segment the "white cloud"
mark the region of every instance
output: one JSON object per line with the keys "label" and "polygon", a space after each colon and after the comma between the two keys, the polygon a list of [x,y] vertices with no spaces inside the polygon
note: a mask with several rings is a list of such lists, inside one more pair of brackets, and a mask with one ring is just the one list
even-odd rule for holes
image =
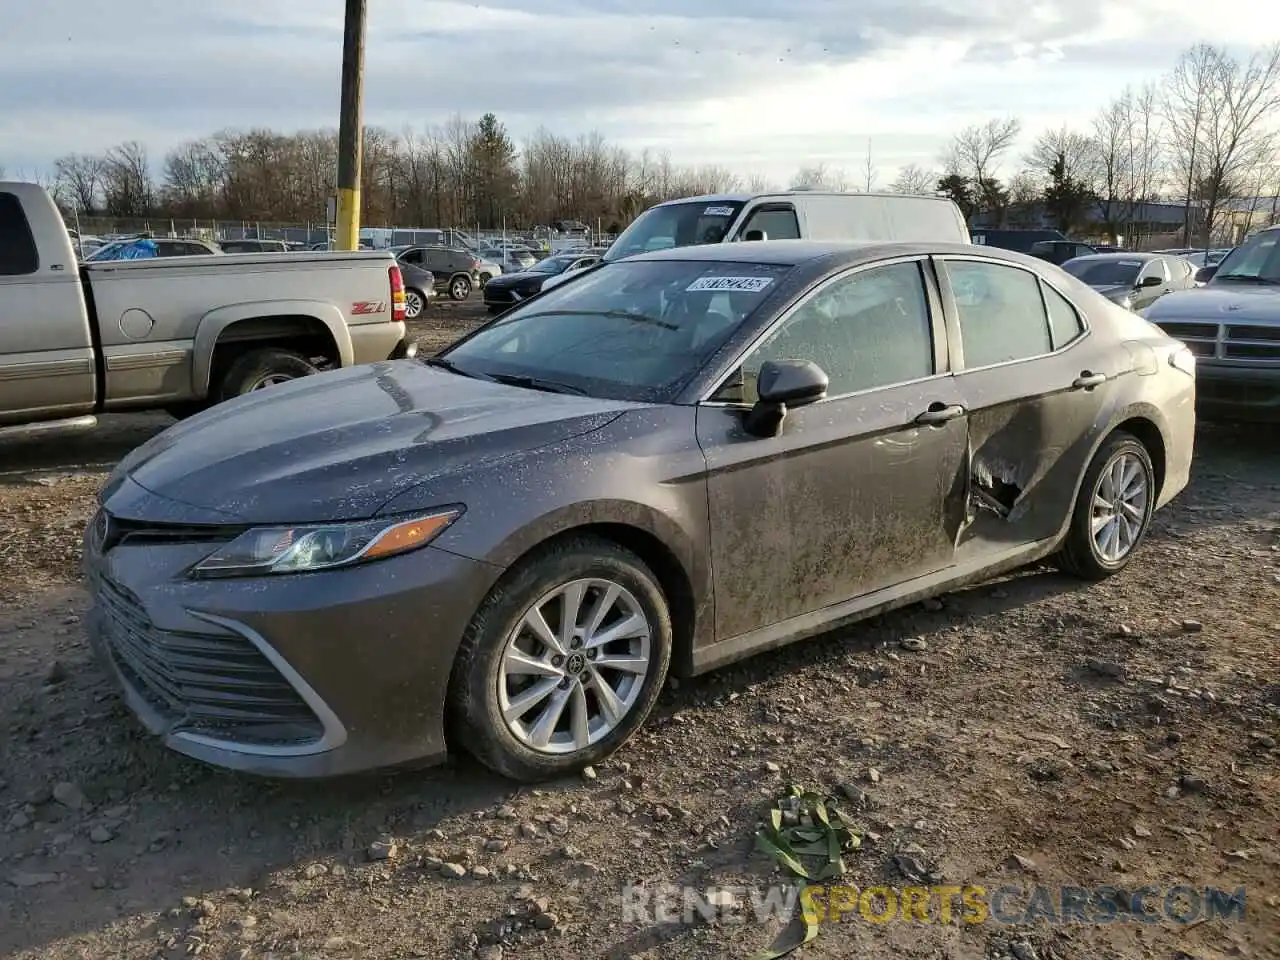
{"label": "white cloud", "polygon": [[[541,125],[571,136],[594,128],[633,149],[668,149],[677,162],[718,163],[785,181],[800,164],[818,161],[858,170],[869,140],[883,181],[903,162],[933,162],[954,130],[999,114],[1017,113],[1030,134],[1064,123],[1080,126],[1124,85],[1155,78],[1195,41],[1245,46],[1280,34],[1280,8],[1247,0],[1124,0],[985,0],[971,9],[941,0],[708,0],[696,5],[655,0],[641,13],[620,0],[372,0],[366,59],[366,122],[396,129],[438,123],[457,110],[471,117],[492,109],[517,137]],[[270,126],[285,129],[336,125],[342,32],[341,3],[309,0],[112,0],[44,0],[8,16],[0,43],[0,163],[12,169],[43,167],[65,151],[100,149],[126,139],[143,139],[157,156],[179,141],[226,127]]]}

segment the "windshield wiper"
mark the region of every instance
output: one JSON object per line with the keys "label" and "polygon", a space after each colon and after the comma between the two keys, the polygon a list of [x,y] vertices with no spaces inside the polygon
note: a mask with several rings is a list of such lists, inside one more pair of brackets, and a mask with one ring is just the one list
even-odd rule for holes
{"label": "windshield wiper", "polygon": [[502,374],[494,374],[490,379],[500,383],[518,387],[552,393],[578,395],[583,396],[587,395],[585,390],[575,386],[554,380],[524,375]]}
{"label": "windshield wiper", "polygon": [[1253,275],[1235,274],[1218,274],[1211,279],[1216,280],[1226,280],[1256,283],[1268,285],[1280,285],[1280,279],[1271,278]]}
{"label": "windshield wiper", "polygon": [[526,320],[544,316],[578,316],[601,317],[627,320],[633,322],[658,326],[673,331],[680,331],[680,326],[662,320],[650,317],[644,314],[621,310],[608,310],[604,311],[586,310],[547,310],[521,316],[519,320]]}
{"label": "windshield wiper", "polygon": [[437,356],[428,358],[424,361],[427,365],[440,368],[461,376],[492,382],[495,382],[495,378],[475,371],[465,370],[449,359]]}

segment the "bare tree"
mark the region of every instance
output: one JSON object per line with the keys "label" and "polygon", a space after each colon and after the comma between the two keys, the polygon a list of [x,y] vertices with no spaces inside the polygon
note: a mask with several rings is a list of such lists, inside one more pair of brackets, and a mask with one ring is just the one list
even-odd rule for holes
{"label": "bare tree", "polygon": [[890,190],[895,193],[917,195],[934,195],[938,189],[939,174],[933,171],[927,170],[916,164],[912,163],[901,168],[890,186]]}
{"label": "bare tree", "polygon": [[1268,122],[1280,108],[1280,42],[1241,63],[1223,50],[1216,51],[1209,97],[1210,108],[1203,122],[1204,135],[1201,186],[1205,206],[1203,226],[1207,239],[1212,236],[1219,211],[1225,201],[1244,196],[1256,169],[1274,156],[1277,134]]}
{"label": "bare tree", "polygon": [[1184,52],[1174,69],[1164,82],[1162,104],[1172,162],[1178,175],[1184,203],[1184,242],[1190,244],[1194,225],[1192,216],[1196,187],[1204,161],[1203,146],[1208,116],[1213,107],[1214,90],[1217,84],[1219,52],[1214,48],[1202,43]]}
{"label": "bare tree", "polygon": [[1094,137],[1064,127],[1045,131],[1038,136],[1024,160],[1030,170],[1042,177],[1049,177],[1055,168],[1060,168],[1062,176],[1092,187],[1097,179],[1099,160],[1098,144]]}
{"label": "bare tree", "polygon": [[848,190],[850,185],[847,175],[841,169],[827,166],[825,162],[820,162],[814,165],[801,167],[793,179],[793,187],[800,188],[826,190],[840,192]]}
{"label": "bare tree", "polygon": [[1015,117],[994,118],[983,124],[970,126],[956,134],[951,143],[945,162],[948,172],[968,178],[974,186],[975,197],[981,209],[996,213],[998,219],[1002,219],[1008,204],[1008,197],[997,176],[999,165],[1017,140],[1021,130],[1021,122]]}
{"label": "bare tree", "polygon": [[865,192],[869,193],[875,190],[878,173],[873,161],[872,146],[872,142],[870,137],[867,142],[866,160],[864,174],[864,188]]}
{"label": "bare tree", "polygon": [[146,147],[138,141],[130,141],[111,148],[104,158],[103,177],[104,206],[108,214],[127,217],[147,216],[154,206],[155,194]]}
{"label": "bare tree", "polygon": [[56,159],[54,167],[59,191],[65,201],[73,205],[81,215],[93,216],[97,210],[101,196],[105,163],[102,157],[86,154],[72,154]]}
{"label": "bare tree", "polygon": [[1094,120],[1094,139],[1096,154],[1094,187],[1098,215],[1105,233],[1112,240],[1118,239],[1123,220],[1125,189],[1131,179],[1128,147],[1131,108],[1126,96],[1121,95],[1103,107]]}
{"label": "bare tree", "polygon": [[1165,132],[1161,116],[1158,88],[1153,84],[1147,84],[1135,90],[1126,89],[1121,99],[1128,111],[1126,153],[1126,233],[1131,235],[1135,232],[1143,205],[1155,199],[1162,185],[1166,164],[1164,148]]}

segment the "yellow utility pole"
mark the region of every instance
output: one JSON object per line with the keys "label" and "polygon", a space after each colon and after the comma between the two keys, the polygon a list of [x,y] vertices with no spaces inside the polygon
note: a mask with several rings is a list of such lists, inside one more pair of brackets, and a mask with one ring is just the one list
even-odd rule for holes
{"label": "yellow utility pole", "polygon": [[336,220],[337,224],[336,250],[359,250],[363,124],[362,120],[364,40],[367,9],[366,0],[346,0],[344,44],[341,84],[341,106],[338,153]]}

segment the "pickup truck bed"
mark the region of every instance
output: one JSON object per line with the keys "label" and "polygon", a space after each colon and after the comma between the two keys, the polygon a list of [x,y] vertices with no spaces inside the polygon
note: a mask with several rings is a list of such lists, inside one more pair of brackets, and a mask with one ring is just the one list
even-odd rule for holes
{"label": "pickup truck bed", "polygon": [[44,189],[34,184],[0,183],[0,424],[25,424],[108,411],[161,408],[180,414],[242,393],[326,368],[383,360],[410,352],[405,338],[403,282],[393,256],[384,252],[252,254],[78,264],[62,217]]}

